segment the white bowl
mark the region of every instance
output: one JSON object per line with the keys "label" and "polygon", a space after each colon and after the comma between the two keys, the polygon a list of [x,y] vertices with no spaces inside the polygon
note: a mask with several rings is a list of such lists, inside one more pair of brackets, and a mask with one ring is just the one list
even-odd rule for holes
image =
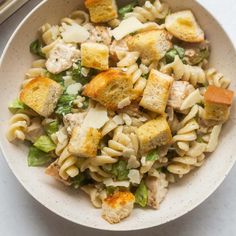
{"label": "white bowl", "polygon": [[[29,45],[36,37],[37,29],[46,22],[57,23],[60,19],[79,7],[82,7],[82,0],[59,0],[55,1],[52,0],[48,1],[44,1],[33,10],[24,20],[19,26],[11,38],[3,54],[1,63],[0,74],[0,98],[1,114],[0,118],[1,130],[0,138],[2,150],[7,161],[14,174],[29,193],[43,205],[55,213],[69,220],[82,225],[99,229],[112,230],[131,230],[142,229],[159,225],[179,217],[190,211],[204,201],[209,195],[213,193],[223,180],[235,162],[236,144],[235,146],[236,130],[236,120],[235,105],[233,106],[230,119],[224,127],[220,140],[219,146],[215,152],[211,154],[206,163],[201,168],[187,176],[177,184],[171,186],[167,197],[158,211],[147,209],[135,209],[131,216],[119,224],[114,225],[110,225],[100,217],[100,210],[97,210],[92,207],[87,197],[83,194],[65,187],[44,174],[44,168],[28,168],[26,159],[27,153],[27,148],[24,144],[15,145],[11,144],[6,140],[5,135],[8,125],[8,120],[11,115],[7,109],[9,102],[13,100],[17,95],[24,76],[25,71],[30,67],[33,57],[29,52]],[[212,45],[211,64],[215,67],[227,77],[232,79],[231,89],[236,90],[236,80],[234,80],[236,69],[235,65],[236,57],[235,49],[225,32],[214,18],[203,7],[193,0],[167,0],[174,10],[183,9],[192,9],[204,30]]]}

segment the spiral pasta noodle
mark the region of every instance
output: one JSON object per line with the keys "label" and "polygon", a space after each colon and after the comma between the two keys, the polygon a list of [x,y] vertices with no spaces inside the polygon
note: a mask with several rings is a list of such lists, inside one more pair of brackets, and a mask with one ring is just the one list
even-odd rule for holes
{"label": "spiral pasta noodle", "polygon": [[206,77],[209,84],[209,85],[213,85],[217,87],[226,88],[228,88],[230,84],[231,81],[230,80],[225,78],[224,75],[216,71],[217,70],[213,68],[206,70]]}
{"label": "spiral pasta noodle", "polygon": [[187,174],[193,169],[202,165],[205,158],[205,154],[202,153],[202,154],[197,157],[185,156],[181,157],[177,157],[173,158],[171,162],[167,167],[167,169],[170,173],[178,175],[180,177],[181,177],[186,174]]}
{"label": "spiral pasta noodle", "polygon": [[46,75],[47,71],[45,66],[46,60],[44,59],[38,59],[40,60],[35,60],[32,64],[31,68],[25,73],[25,79],[22,84],[22,87],[24,87],[33,79],[39,77],[44,77]]}
{"label": "spiral pasta noodle", "polygon": [[67,145],[69,141],[68,133],[65,127],[62,127],[59,131],[51,135],[51,138],[56,145],[56,149],[55,151],[56,155],[60,156],[63,151]]}
{"label": "spiral pasta noodle", "polygon": [[149,72],[149,68],[143,65],[141,67],[135,62],[137,61],[139,57],[139,53],[137,52],[122,52],[122,51],[118,53],[118,56],[120,60],[117,64],[117,67],[122,69],[127,75],[131,76],[133,83],[135,92],[136,90],[138,94],[142,93],[146,85],[146,79],[141,75],[146,74]]}
{"label": "spiral pasta noodle", "polygon": [[196,86],[198,84],[206,84],[206,82],[207,82],[205,73],[203,69],[197,66],[185,65],[178,56],[176,56],[174,62],[171,63],[166,65],[161,68],[161,72],[171,75],[172,74],[176,80],[181,80],[188,81],[194,86]]}
{"label": "spiral pasta noodle", "polygon": [[199,129],[199,125],[195,119],[192,119],[186,123],[182,128],[178,130],[176,135],[174,136],[172,141],[176,144],[176,149],[179,154],[179,155],[183,155],[184,153],[189,151],[189,148],[190,142],[196,140],[197,138],[196,130]]}
{"label": "spiral pasta noodle", "polygon": [[66,24],[72,25],[73,24],[85,25],[86,24],[89,22],[89,16],[86,12],[81,10],[77,10],[77,11],[72,12],[69,16],[64,18],[61,20],[61,24],[65,23]]}
{"label": "spiral pasta noodle", "polygon": [[130,135],[123,133],[123,126],[120,126],[115,129],[113,139],[109,140],[108,142],[108,146],[103,148],[101,151],[102,155],[113,157],[128,156],[128,157],[131,155],[136,155],[138,150],[138,145],[137,136],[133,133],[130,134]]}
{"label": "spiral pasta noodle", "polygon": [[70,177],[74,177],[78,175],[79,174],[79,170],[76,164],[78,160],[76,159],[78,158],[70,154],[67,147],[66,147],[61,154],[58,160],[58,164],[60,168],[59,170],[59,174],[62,179],[66,180]]}
{"label": "spiral pasta noodle", "polygon": [[9,122],[10,125],[9,126],[7,133],[7,139],[11,142],[17,139],[24,141],[26,136],[28,126],[30,125],[30,118],[26,114],[22,114],[20,113],[18,114],[14,114],[16,115],[12,116]]}
{"label": "spiral pasta noodle", "polygon": [[167,4],[163,3],[162,4],[159,0],[155,0],[154,3],[149,2],[151,1],[146,1],[144,5],[142,7],[138,6],[135,7],[132,12],[128,13],[126,13],[125,18],[131,17],[133,16],[135,17],[143,23],[147,22],[148,21],[154,21],[158,19],[163,19],[167,16],[169,12],[169,8]]}
{"label": "spiral pasta noodle", "polygon": [[89,185],[85,185],[87,186],[83,186],[81,189],[90,196],[91,203],[92,203],[94,207],[99,208],[103,207],[102,206],[102,204],[103,200],[107,197],[107,194],[105,190],[101,190],[96,187],[97,186]]}

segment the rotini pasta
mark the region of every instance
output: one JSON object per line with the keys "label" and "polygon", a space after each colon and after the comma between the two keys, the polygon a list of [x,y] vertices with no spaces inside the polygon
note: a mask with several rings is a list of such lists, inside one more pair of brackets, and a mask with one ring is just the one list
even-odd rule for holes
{"label": "rotini pasta", "polygon": [[30,125],[30,117],[25,114],[17,114],[13,116],[12,116],[9,122],[10,125],[7,132],[7,139],[11,142],[17,139],[24,141],[26,136],[28,126]]}
{"label": "rotini pasta", "polygon": [[175,56],[175,58],[174,62],[171,63],[163,66],[161,69],[162,72],[168,74],[173,75],[176,80],[181,80],[188,81],[194,86],[196,86],[198,84],[206,84],[206,82],[207,82],[205,73],[201,67],[195,66],[185,65],[178,56]]}
{"label": "rotini pasta", "polygon": [[76,10],[62,19],[57,24],[45,23],[39,30],[39,37],[30,44],[30,52],[38,57],[26,73],[18,98],[10,104],[9,111],[13,113],[6,137],[11,143],[15,140],[26,140],[30,145],[27,160],[30,167],[47,165],[45,173],[53,177],[68,186],[81,189],[88,195],[94,207],[103,209],[102,217],[110,223],[116,223],[129,215],[133,208],[134,203],[143,207],[159,208],[167,193],[169,183],[174,183],[193,170],[203,165],[208,153],[215,151],[218,145],[222,128],[229,116],[234,93],[228,89],[231,81],[213,68],[207,69],[210,51],[209,44],[193,13],[189,10],[173,13],[168,5],[157,0],[151,1],[135,1],[118,9],[113,1],[100,0],[102,7],[96,8],[99,1],[93,1],[93,9],[85,1],[85,6],[89,11]]}
{"label": "rotini pasta", "polygon": [[134,8],[132,12],[126,14],[125,17],[126,18],[133,16],[140,20],[140,21],[144,23],[150,21],[154,21],[159,19],[163,19],[167,16],[169,12],[169,8],[167,4],[163,3],[162,4],[159,0],[155,0],[154,3],[149,2],[151,1],[146,1],[144,5],[142,7],[138,6]]}
{"label": "rotini pasta", "polygon": [[46,75],[47,71],[45,66],[46,60],[44,59],[41,59],[37,60],[32,63],[32,67],[26,72],[25,76],[25,80],[23,82],[22,87],[24,87],[33,79],[39,77],[44,77]]}
{"label": "rotini pasta", "polygon": [[70,154],[67,147],[66,147],[61,154],[58,160],[58,164],[60,168],[59,171],[59,175],[60,175],[62,179],[67,180],[69,176],[70,177],[74,177],[78,175],[79,174],[79,170],[76,164],[78,160],[76,159],[78,158]]}
{"label": "rotini pasta", "polygon": [[213,85],[217,87],[225,88],[229,88],[227,87],[229,86],[231,81],[229,79],[225,78],[223,74],[217,72],[216,69],[212,68],[206,71],[206,77],[209,84],[209,85]]}

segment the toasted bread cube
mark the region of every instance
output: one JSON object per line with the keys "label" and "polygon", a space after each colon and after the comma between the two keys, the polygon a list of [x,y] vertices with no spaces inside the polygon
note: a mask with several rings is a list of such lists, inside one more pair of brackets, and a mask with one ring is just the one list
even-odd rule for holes
{"label": "toasted bread cube", "polygon": [[88,9],[90,14],[90,18],[92,22],[96,23],[100,23],[107,22],[118,17],[116,1],[114,0],[85,0],[85,5]]}
{"label": "toasted bread cube", "polygon": [[87,68],[92,68],[100,70],[107,70],[109,67],[108,62],[109,64],[109,48],[105,45],[103,44],[90,42],[86,42],[86,43],[81,44],[81,62],[82,66],[89,67]]}
{"label": "toasted bread cube", "polygon": [[63,92],[63,89],[61,85],[53,80],[52,80],[48,78],[43,78],[39,77],[39,78],[34,79],[27,84],[23,89],[20,94],[20,100],[40,115],[46,117],[50,116],[53,112],[59,99]]}
{"label": "toasted bread cube", "polygon": [[83,92],[83,95],[87,96],[97,101],[107,108],[110,109],[115,110],[118,108],[118,104],[123,100],[128,97],[132,100],[133,94],[132,89],[133,87],[131,78],[121,71],[116,69],[109,69],[108,71],[102,72],[93,78],[90,82],[85,88]]}
{"label": "toasted bread cube", "polygon": [[101,137],[101,133],[96,129],[88,127],[82,127],[78,126],[73,129],[71,138],[69,144],[68,149],[71,154],[81,157],[86,157],[91,158],[96,157],[98,145],[100,141]]}
{"label": "toasted bread cube", "polygon": [[171,87],[170,93],[169,97],[168,102],[167,104],[175,109],[175,110],[180,111],[181,106],[185,98],[191,93],[195,90],[193,86],[189,82],[185,81],[174,81]]}
{"label": "toasted bread cube", "polygon": [[165,25],[167,30],[177,38],[186,42],[194,43],[198,43],[204,41],[204,33],[203,31],[198,24],[193,14],[190,10],[184,10],[186,11],[181,11],[171,14],[166,17]]}
{"label": "toasted bread cube", "polygon": [[150,61],[155,60],[159,60],[164,57],[167,51],[172,47],[172,43],[170,41],[170,35],[167,31],[163,30],[152,30],[150,31],[142,32],[137,34],[130,38],[128,42],[127,41],[128,45],[130,51],[137,51],[139,52],[142,59]]}
{"label": "toasted bread cube", "polygon": [[161,114],[163,114],[165,111],[169,95],[169,93],[173,80],[173,78],[156,70],[152,69],[149,76],[146,87],[143,94],[143,97],[140,102],[140,106],[141,106],[151,111]]}
{"label": "toasted bread cube", "polygon": [[207,120],[218,121],[216,122],[222,123],[226,121],[228,119],[229,115],[230,107],[233,101],[234,92],[230,90],[213,86],[209,85],[211,86],[208,86],[207,90],[204,96],[205,108],[205,114],[204,118]]}
{"label": "toasted bread cube", "polygon": [[164,116],[159,116],[158,118],[149,121],[144,124],[137,129],[137,133],[140,144],[140,149],[142,153],[146,153],[151,150],[159,146],[165,145],[171,142],[172,138],[171,130],[170,129],[169,125]]}
{"label": "toasted bread cube", "polygon": [[134,195],[130,192],[126,191],[124,192],[118,191],[104,200],[102,206],[102,217],[111,224],[118,223],[123,219],[127,217],[131,214],[134,205],[135,199]]}

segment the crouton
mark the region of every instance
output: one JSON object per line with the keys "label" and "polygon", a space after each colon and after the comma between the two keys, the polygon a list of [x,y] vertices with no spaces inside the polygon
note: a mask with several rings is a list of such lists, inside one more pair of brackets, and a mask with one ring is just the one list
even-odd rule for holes
{"label": "crouton", "polygon": [[139,52],[142,59],[145,60],[150,61],[155,60],[159,60],[164,57],[166,53],[172,46],[172,44],[169,39],[170,39],[170,35],[167,31],[163,30],[152,30],[150,31],[142,32],[137,34],[130,38],[128,42],[127,41],[128,45],[130,51],[137,51]]}
{"label": "crouton", "polygon": [[156,70],[152,69],[148,78],[147,84],[145,89],[143,93],[143,96],[140,102],[140,106],[141,106],[151,111],[161,114],[163,114],[165,111],[169,95],[169,93],[173,80],[173,78]]}
{"label": "crouton", "polygon": [[100,132],[96,129],[88,127],[82,127],[78,126],[73,129],[71,138],[69,144],[68,149],[71,154],[76,155],[82,157],[87,157],[89,158],[96,157],[98,145],[100,141],[101,137],[101,136]]}
{"label": "crouton", "polygon": [[63,89],[61,85],[54,81],[48,78],[44,78],[40,77],[35,79],[34,79],[27,84],[23,89],[20,94],[20,100],[40,115],[46,117],[50,116],[53,112],[59,99],[63,92]]}
{"label": "crouton", "polygon": [[181,11],[171,14],[166,17],[165,25],[167,30],[177,38],[186,42],[195,43],[203,42],[204,40],[204,33],[203,31],[198,24],[193,14],[190,10],[184,10],[186,11]]}
{"label": "crouton", "polygon": [[82,66],[89,67],[87,68],[92,68],[100,70],[107,70],[109,67],[108,62],[109,64],[109,48],[105,45],[103,44],[90,42],[86,42],[86,43],[81,44],[81,62]]}
{"label": "crouton", "polygon": [[96,23],[100,23],[107,22],[118,17],[116,1],[114,0],[85,0],[85,4],[86,8],[88,8],[90,14],[90,18],[92,22]]}
{"label": "crouton", "polygon": [[133,86],[132,83],[132,79],[120,70],[114,69],[110,69],[106,71],[99,74],[94,78],[90,81],[90,82],[85,88],[83,92],[83,95],[87,96],[97,101],[107,108],[109,109],[116,110],[118,106],[119,103],[124,99],[128,97],[132,98],[133,94],[132,90]]}
{"label": "crouton", "polygon": [[204,96],[205,110],[204,119],[208,120],[217,121],[218,123],[222,123],[226,121],[228,119],[229,115],[230,107],[233,101],[234,92],[230,90],[213,86],[209,85],[211,86],[208,86],[207,90]]}
{"label": "crouton", "polygon": [[178,111],[180,111],[181,106],[184,100],[189,94],[195,90],[193,86],[189,82],[185,81],[174,81],[171,87],[170,93],[169,97],[168,102],[167,104],[173,108]]}
{"label": "crouton", "polygon": [[123,192],[119,191],[108,197],[103,201],[102,208],[102,217],[107,221],[112,224],[114,223],[118,223],[123,219],[127,217],[131,214],[134,205],[135,199],[134,195],[130,192],[126,191],[127,192]]}
{"label": "crouton", "polygon": [[140,144],[140,149],[142,153],[146,153],[151,150],[159,146],[165,145],[171,142],[172,138],[171,131],[169,125],[166,120],[165,116],[160,116],[155,119],[147,122],[138,128],[136,132],[137,133]]}

